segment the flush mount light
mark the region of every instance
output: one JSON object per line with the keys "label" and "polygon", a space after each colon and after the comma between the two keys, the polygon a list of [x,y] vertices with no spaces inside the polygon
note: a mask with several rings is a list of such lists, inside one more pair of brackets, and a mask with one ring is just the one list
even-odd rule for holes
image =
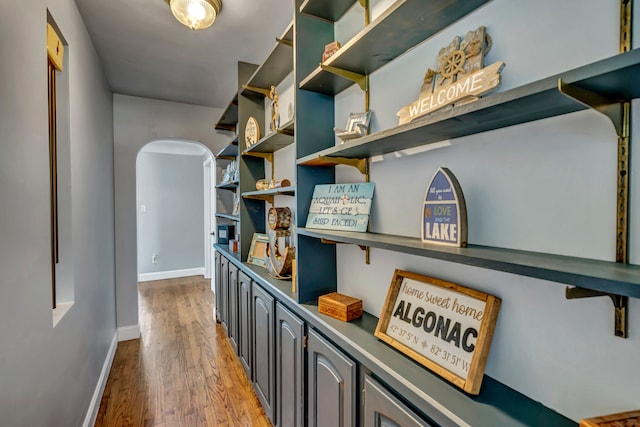
{"label": "flush mount light", "polygon": [[212,25],[221,8],[221,0],[168,0],[171,10],[176,19],[186,26],[194,30],[205,29]]}

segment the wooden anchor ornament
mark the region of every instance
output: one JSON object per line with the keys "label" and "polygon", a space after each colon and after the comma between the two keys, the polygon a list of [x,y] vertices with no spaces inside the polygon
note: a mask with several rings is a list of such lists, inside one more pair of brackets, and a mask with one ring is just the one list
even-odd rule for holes
{"label": "wooden anchor ornament", "polygon": [[[280,279],[290,279],[292,274],[293,262],[295,258],[295,247],[291,246],[289,241],[291,234],[290,228],[292,220],[292,212],[288,207],[280,208],[273,207],[269,209],[267,221],[270,229],[268,232],[269,241],[266,248],[266,267],[269,274],[274,277]],[[284,239],[284,245],[280,244]]]}
{"label": "wooden anchor ornament", "polygon": [[492,42],[483,25],[474,31],[469,31],[463,39],[457,36],[449,45],[441,49],[438,56],[438,66],[437,70],[428,69],[424,77],[418,100],[404,107],[398,111],[399,125],[408,123],[417,118],[447,107],[461,104],[478,100],[480,96],[489,92],[499,86],[501,79],[501,72],[505,65],[501,60],[484,68],[484,58],[491,48]]}

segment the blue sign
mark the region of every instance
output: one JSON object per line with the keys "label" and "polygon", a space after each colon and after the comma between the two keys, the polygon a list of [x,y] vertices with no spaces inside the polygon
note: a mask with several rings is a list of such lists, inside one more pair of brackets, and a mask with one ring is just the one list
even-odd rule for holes
{"label": "blue sign", "polygon": [[463,194],[460,186],[454,175],[446,168],[439,168],[431,180],[426,192],[422,215],[422,241],[426,243],[432,243],[460,247],[467,247],[467,222],[466,207]]}
{"label": "blue sign", "polygon": [[314,228],[347,231],[366,232],[374,190],[374,183],[354,183],[350,184],[315,185],[306,225],[307,228]]}

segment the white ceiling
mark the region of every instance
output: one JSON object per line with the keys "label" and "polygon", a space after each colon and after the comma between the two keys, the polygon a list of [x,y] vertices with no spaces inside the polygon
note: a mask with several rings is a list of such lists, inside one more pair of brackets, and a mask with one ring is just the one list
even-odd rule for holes
{"label": "white ceiling", "polygon": [[212,27],[204,30],[193,31],[179,23],[172,15],[166,0],[75,0],[101,60],[110,86],[115,93],[212,107],[225,108],[237,90],[237,60],[259,64],[264,61],[276,43],[275,38],[281,36],[293,17],[293,0],[222,0],[222,9]]}

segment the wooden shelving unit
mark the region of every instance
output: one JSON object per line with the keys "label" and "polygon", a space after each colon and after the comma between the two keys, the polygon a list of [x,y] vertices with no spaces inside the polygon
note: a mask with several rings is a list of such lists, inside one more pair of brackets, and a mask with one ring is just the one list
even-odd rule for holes
{"label": "wooden shelving unit", "polygon": [[[488,1],[484,0],[455,1],[441,0],[426,2],[418,0],[398,0],[379,17],[362,30],[324,63],[324,65],[364,76],[368,75],[405,52]],[[331,95],[336,95],[354,83],[354,82],[319,66],[300,83],[299,88]],[[321,9],[320,1],[308,1],[302,7],[305,13]],[[323,6],[328,11],[335,7],[339,13],[348,2],[331,2],[331,7]]]}

